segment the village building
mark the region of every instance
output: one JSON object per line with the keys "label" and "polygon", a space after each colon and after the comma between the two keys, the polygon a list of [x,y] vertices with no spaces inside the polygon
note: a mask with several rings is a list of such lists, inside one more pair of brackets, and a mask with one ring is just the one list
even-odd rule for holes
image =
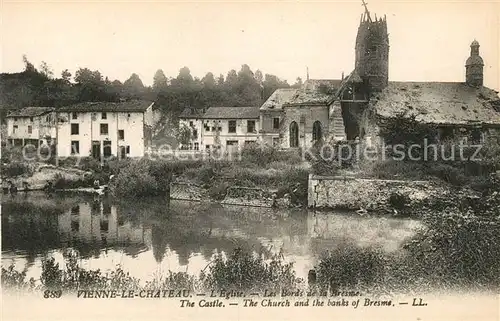
{"label": "village building", "polygon": [[115,156],[120,158],[131,157],[141,157],[145,155],[146,148],[151,145],[153,115],[152,110],[153,103],[145,101],[131,101],[119,102],[85,102],[70,106],[57,109],[58,124],[56,129],[57,143],[57,157],[67,157],[71,156],[86,157],[90,156],[99,159]]}
{"label": "village building", "polygon": [[330,106],[332,96],[340,87],[341,79],[308,79],[300,89],[277,89],[260,108],[260,120],[262,125],[261,134],[261,141],[266,144],[283,148],[309,148],[319,141],[331,136],[339,140],[345,139],[344,123],[339,109],[333,112]]}
{"label": "village building", "polygon": [[190,141],[180,147],[184,149],[187,144],[187,149],[208,151],[221,148],[225,151],[235,151],[247,144],[259,142],[260,138],[259,132],[260,128],[259,117],[260,119],[259,107],[210,107],[204,112],[188,109],[184,110],[180,117],[180,126],[187,126],[191,131]]}
{"label": "village building", "polygon": [[50,107],[26,107],[21,109],[12,111],[6,116],[7,128],[7,142],[13,146],[24,146],[29,145],[38,146],[46,144],[51,144],[55,138],[55,115],[54,108]]}
{"label": "village building", "polygon": [[202,118],[205,110],[193,108],[185,108],[179,116],[179,129],[188,128],[190,135],[189,142],[180,142],[180,149],[189,150],[200,150],[200,146],[203,146],[202,136],[203,132]]}

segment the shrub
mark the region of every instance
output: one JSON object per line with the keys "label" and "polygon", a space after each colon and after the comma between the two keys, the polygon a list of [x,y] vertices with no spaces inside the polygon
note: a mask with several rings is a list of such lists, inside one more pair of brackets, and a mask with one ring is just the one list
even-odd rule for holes
{"label": "shrub", "polygon": [[214,184],[214,185],[210,187],[208,192],[210,197],[215,200],[222,200],[225,198],[229,184],[225,182],[219,182]]}
{"label": "shrub", "polygon": [[341,245],[331,250],[321,259],[317,269],[317,280],[318,284],[323,291],[327,290],[336,291],[342,288],[346,289],[350,289],[363,286],[368,287],[373,285],[383,279],[384,272],[385,260],[383,253],[379,250],[374,248],[363,248],[355,246],[345,245]]}
{"label": "shrub", "polygon": [[429,144],[435,143],[438,131],[436,126],[428,124],[426,124],[416,120],[417,115],[413,114],[409,115],[405,112],[402,112],[395,115],[394,117],[386,119],[384,123],[380,128],[380,135],[384,140],[386,144],[394,146],[397,145],[402,145],[408,147],[414,144],[422,146],[426,138]]}
{"label": "shrub", "polygon": [[31,175],[32,173],[32,169],[28,164],[19,162],[14,162],[2,165],[1,169],[1,173],[2,177],[14,177],[24,175]]}
{"label": "shrub", "polygon": [[350,167],[355,163],[357,155],[355,154],[356,148],[356,143],[343,141],[338,141],[331,145],[324,143],[315,145],[310,154],[306,154],[306,158],[311,164],[313,173],[320,175],[329,175],[333,176],[337,175],[340,169]]}
{"label": "shrub", "polygon": [[500,287],[500,241],[498,237],[500,230],[500,221],[496,218],[484,218],[465,213],[452,212],[439,215],[428,215],[424,218],[427,228],[420,233],[406,246],[416,276],[422,277],[430,274],[437,282],[453,284],[488,286]]}
{"label": "shrub", "polygon": [[299,153],[293,150],[289,151],[281,151],[274,147],[267,145],[254,143],[246,145],[241,149],[241,161],[248,164],[252,165],[256,165],[260,167],[267,168],[271,163],[276,162],[284,161],[290,164],[296,164],[302,161]]}
{"label": "shrub", "polygon": [[264,261],[261,256],[255,256],[248,252],[237,248],[230,255],[226,260],[223,256],[219,254],[212,263],[209,268],[209,272],[205,278],[205,287],[213,289],[230,289],[247,290],[267,288],[272,289],[286,288],[291,290],[297,286],[297,281],[293,268],[293,264],[289,263],[287,264],[282,262],[279,256],[274,256],[269,263]]}
{"label": "shrub", "polygon": [[160,195],[161,191],[155,178],[150,173],[150,162],[147,160],[141,160],[137,161],[134,161],[122,168],[112,182],[110,188],[113,194],[121,196],[136,197],[140,197],[156,195]]}

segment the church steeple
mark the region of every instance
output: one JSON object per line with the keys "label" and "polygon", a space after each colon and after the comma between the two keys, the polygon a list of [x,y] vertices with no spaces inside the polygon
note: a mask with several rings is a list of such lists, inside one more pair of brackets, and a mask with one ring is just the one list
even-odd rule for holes
{"label": "church steeple", "polygon": [[466,69],[466,83],[471,86],[478,87],[483,86],[483,68],[484,64],[483,60],[479,55],[479,48],[480,46],[477,40],[474,40],[470,46],[471,50],[470,51],[470,56],[467,60],[465,65]]}
{"label": "church steeple", "polygon": [[361,1],[365,11],[361,18],[356,41],[355,69],[357,73],[369,87],[373,91],[379,91],[386,87],[388,83],[388,63],[389,43],[386,18],[376,18],[373,20],[364,0]]}

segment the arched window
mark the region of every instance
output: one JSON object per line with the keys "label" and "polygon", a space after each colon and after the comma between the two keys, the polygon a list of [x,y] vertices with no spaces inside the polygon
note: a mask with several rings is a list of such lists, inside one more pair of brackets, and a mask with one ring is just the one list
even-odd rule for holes
{"label": "arched window", "polygon": [[294,121],[292,121],[290,125],[289,131],[290,141],[290,147],[298,147],[299,143],[299,131],[298,124]]}
{"label": "arched window", "polygon": [[312,136],[313,140],[313,141],[317,141],[321,139],[322,137],[322,131],[321,122],[319,121],[315,121],[313,124]]}

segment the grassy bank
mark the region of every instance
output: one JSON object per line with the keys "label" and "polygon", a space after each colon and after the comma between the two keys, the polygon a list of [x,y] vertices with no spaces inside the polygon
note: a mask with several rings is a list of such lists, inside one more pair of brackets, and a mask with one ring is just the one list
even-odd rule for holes
{"label": "grassy bank", "polygon": [[273,190],[277,190],[278,198],[288,193],[294,205],[307,205],[307,191],[308,169],[303,166],[298,152],[280,151],[269,147],[251,146],[243,149],[240,157],[234,156],[231,160],[210,158],[203,160],[155,160],[147,159],[110,162],[110,171],[115,177],[110,184],[111,191],[116,195],[138,197],[153,195],[165,195],[168,191],[170,181],[174,179],[179,181],[192,182],[205,188],[212,199],[217,200],[223,199],[229,186],[256,187]]}

